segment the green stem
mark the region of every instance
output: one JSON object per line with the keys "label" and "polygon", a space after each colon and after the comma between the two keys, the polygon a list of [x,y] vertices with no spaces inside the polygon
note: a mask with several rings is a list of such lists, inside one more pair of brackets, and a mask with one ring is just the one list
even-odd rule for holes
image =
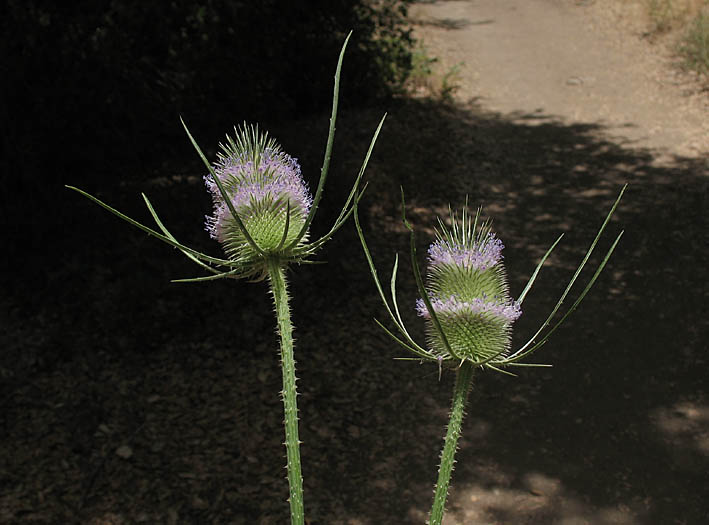
{"label": "green stem", "polygon": [[454,458],[457,447],[457,443],[461,433],[461,426],[464,414],[464,409],[472,384],[474,366],[467,359],[458,370],[454,389],[450,419],[441,456],[441,461],[430,518],[429,525],[440,525],[443,518],[450,480],[454,464]]}
{"label": "green stem", "polygon": [[282,263],[277,259],[268,259],[267,263],[271,289],[274,302],[281,344],[281,358],[283,381],[282,397],[284,406],[288,480],[289,484],[289,497],[292,525],[304,525],[303,483],[301,469],[299,446],[296,381],[293,349],[292,326],[288,301],[287,287]]}

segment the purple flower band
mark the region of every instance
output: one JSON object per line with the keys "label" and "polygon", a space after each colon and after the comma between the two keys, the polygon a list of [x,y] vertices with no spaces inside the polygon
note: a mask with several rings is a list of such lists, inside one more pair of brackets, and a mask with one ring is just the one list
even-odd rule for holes
{"label": "purple flower band", "polygon": [[[503,319],[508,322],[513,322],[520,317],[522,312],[519,302],[513,301],[506,303],[500,303],[492,301],[488,301],[485,297],[479,298],[475,298],[471,301],[460,301],[454,295],[445,300],[435,298],[431,300],[431,304],[436,314],[452,314],[456,315],[465,314],[477,315],[478,314],[488,314]],[[430,315],[422,298],[416,301],[416,309],[419,316],[430,319]]]}
{"label": "purple flower band", "polygon": [[431,244],[428,251],[430,265],[454,265],[484,271],[496,265],[502,258],[501,253],[504,247],[502,241],[496,237],[494,233],[490,233],[481,243],[476,243],[471,247],[461,246],[456,244],[452,244],[446,240],[440,239]]}
{"label": "purple flower band", "polygon": [[[312,205],[312,199],[296,159],[277,149],[267,147],[261,152],[258,165],[254,163],[253,157],[248,151],[240,155],[222,156],[213,171],[228,191],[233,206],[237,212],[249,212],[254,202],[274,201],[278,200],[290,202],[291,210],[299,209],[304,217],[308,214]],[[214,215],[206,217],[206,229],[214,239],[223,240],[223,225],[230,219],[231,214],[213,177],[209,175],[204,178],[208,189],[212,195],[215,207]]]}

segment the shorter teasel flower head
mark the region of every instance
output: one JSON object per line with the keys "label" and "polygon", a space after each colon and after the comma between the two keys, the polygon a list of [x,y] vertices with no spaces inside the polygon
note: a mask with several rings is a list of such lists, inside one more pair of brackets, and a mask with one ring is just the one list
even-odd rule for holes
{"label": "shorter teasel flower head", "polygon": [[550,314],[530,339],[514,352],[510,350],[512,325],[522,314],[521,306],[546,260],[563,236],[559,236],[538,263],[522,292],[516,300],[511,297],[502,260],[503,243],[491,230],[489,221],[480,221],[480,210],[472,217],[464,207],[459,217],[451,211],[449,226],[440,219],[435,241],[428,248],[428,271],[424,282],[418,262],[414,229],[406,218],[402,192],[402,208],[404,225],[410,230],[411,263],[420,297],[416,303],[416,312],[426,320],[427,346],[418,344],[405,326],[397,300],[396,283],[399,259],[397,254],[393,267],[390,286],[391,296],[387,299],[362,230],[355,205],[355,224],[374,282],[388,314],[396,329],[397,334],[375,319],[378,325],[401,346],[417,356],[409,359],[434,361],[440,365],[443,361],[469,362],[473,365],[512,375],[506,367],[551,366],[521,361],[542,346],[554,332],[579,305],[601,273],[624,232],[619,233],[591,278],[569,309],[552,324],[553,320],[586,264],[619,203],[627,185],[621,191],[582,260]]}
{"label": "shorter teasel flower head", "polygon": [[[246,266],[257,265],[263,257],[276,254],[287,258],[307,242],[307,232],[300,239],[296,238],[305,224],[312,205],[312,197],[302,176],[297,160],[282,151],[280,146],[265,133],[259,133],[258,127],[235,128],[235,137],[227,137],[227,145],[222,144],[220,153],[211,173],[205,177],[205,182],[212,196],[214,204],[214,214],[206,218],[206,228],[212,237],[220,242],[229,258]],[[241,219],[243,225],[254,242],[249,241],[231,211],[232,207]],[[216,175],[231,204],[230,207],[215,180]],[[254,243],[261,251],[257,251]]]}
{"label": "shorter teasel flower head", "polygon": [[428,249],[428,273],[425,287],[433,310],[439,322],[442,333],[436,328],[424,298],[418,299],[416,306],[418,314],[426,319],[429,344],[432,351],[444,359],[451,359],[448,345],[455,356],[479,362],[492,357],[504,355],[510,348],[512,323],[521,315],[521,308],[518,302],[511,299],[502,260],[503,243],[491,230],[489,222],[479,223],[479,211],[472,223],[465,208],[460,220],[452,213],[450,227],[440,221],[436,240]]}
{"label": "shorter teasel flower head", "polygon": [[[503,244],[490,229],[489,223],[478,224],[479,213],[472,224],[465,208],[460,223],[453,214],[450,228],[441,221],[436,241],[430,245],[428,252],[428,271],[426,287],[431,306],[437,317],[448,343],[456,356],[477,361],[503,354],[509,349],[512,323],[522,314],[519,303],[511,299],[502,260]],[[416,304],[417,313],[427,320],[427,332],[431,350],[444,358],[450,358],[446,343],[434,324],[425,301],[421,297]]]}

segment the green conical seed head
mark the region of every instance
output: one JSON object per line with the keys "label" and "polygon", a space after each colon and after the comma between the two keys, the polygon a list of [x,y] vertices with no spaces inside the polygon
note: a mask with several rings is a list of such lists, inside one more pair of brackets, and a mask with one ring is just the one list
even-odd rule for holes
{"label": "green conical seed head", "polygon": [[[260,200],[255,200],[248,206],[243,206],[236,208],[245,227],[256,244],[267,254],[274,254],[281,248],[287,246],[295,240],[303,225],[307,214],[297,207],[290,209],[289,201],[283,199],[277,200],[267,196]],[[221,235],[217,238],[222,242],[226,254],[233,260],[241,261],[246,264],[257,261],[263,258],[248,241],[232,215],[227,210],[221,224]],[[283,240],[286,223],[288,223],[288,230],[284,241]]]}

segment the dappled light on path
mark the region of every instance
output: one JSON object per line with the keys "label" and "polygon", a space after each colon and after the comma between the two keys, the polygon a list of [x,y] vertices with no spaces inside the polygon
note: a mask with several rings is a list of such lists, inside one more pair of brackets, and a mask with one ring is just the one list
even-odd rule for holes
{"label": "dappled light on path", "polygon": [[674,445],[676,450],[683,458],[677,457],[678,461],[691,461],[691,454],[696,453],[709,458],[709,405],[691,402],[678,402],[672,407],[658,407],[651,415],[651,420],[666,440]]}
{"label": "dappled light on path", "polygon": [[[469,525],[504,525],[512,523],[556,523],[562,525],[640,525],[643,521],[643,509],[633,509],[622,503],[605,507],[599,507],[584,500],[583,495],[577,495],[565,488],[562,480],[537,472],[524,473],[518,476],[504,475],[500,473],[503,467],[492,464],[479,469],[480,483],[467,484],[457,489],[451,503],[448,519],[444,520],[444,525],[454,525],[458,523]],[[494,472],[492,479],[487,479],[486,472]]]}

